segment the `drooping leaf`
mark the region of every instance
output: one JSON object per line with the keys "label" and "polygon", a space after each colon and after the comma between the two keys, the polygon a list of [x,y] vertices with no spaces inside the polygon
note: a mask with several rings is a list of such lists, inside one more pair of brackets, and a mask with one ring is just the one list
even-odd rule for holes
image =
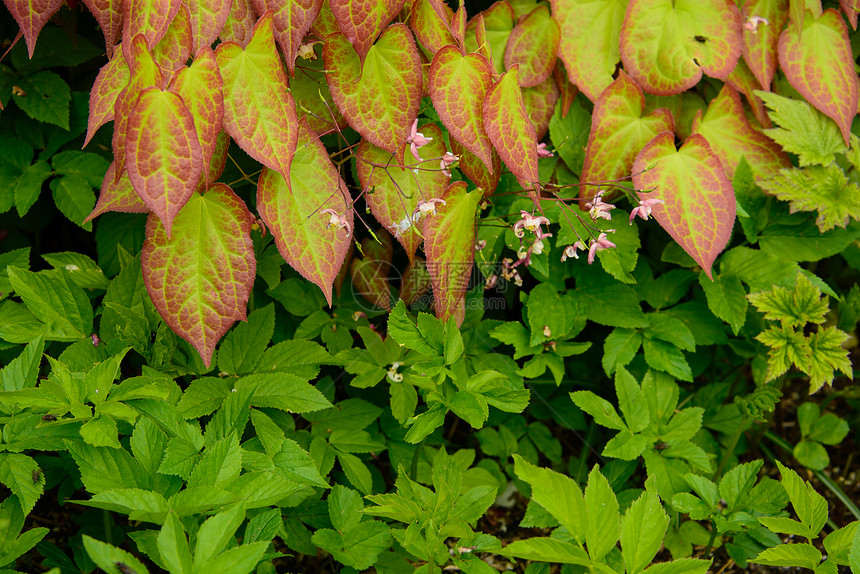
{"label": "drooping leaf", "polygon": [[16,180],[14,186],[14,197],[16,209],[19,217],[23,217],[29,210],[39,197],[42,190],[43,184],[52,174],[51,166],[46,161],[38,161],[25,168],[23,172]]}
{"label": "drooping leaf", "polygon": [[823,234],[837,226],[846,227],[851,219],[860,220],[860,190],[856,183],[851,183],[842,168],[834,162],[826,167],[818,166],[809,166],[803,169],[797,168],[782,169],[774,178],[759,182],[762,189],[784,201],[789,201],[791,212],[802,211],[818,211],[816,225]]}
{"label": "drooping leaf", "polygon": [[633,182],[637,189],[655,189],[654,196],[663,199],[664,203],[656,205],[653,210],[654,216],[660,224],[704,270],[710,278],[712,263],[728,242],[735,217],[736,204],[731,182],[727,178],[720,162],[701,135],[693,134],[677,152],[674,143],[674,135],[669,132],[663,132],[646,145],[636,158],[633,169]]}
{"label": "drooping leaf", "polygon": [[445,46],[454,44],[456,40],[449,29],[449,23],[453,15],[450,6],[440,0],[417,0],[412,6],[410,22],[410,27],[414,32],[419,43],[432,54],[434,55]]}
{"label": "drooping leaf", "polygon": [[728,77],[726,83],[745,96],[755,118],[762,128],[768,128],[772,127],[770,120],[766,113],[763,101],[757,96],[755,92],[761,89],[760,83],[756,78],[744,59],[740,59],[736,67]]}
{"label": "drooping leaf", "polygon": [[559,48],[559,56],[563,61],[570,79],[592,102],[596,102],[601,93],[612,83],[616,65],[620,61],[619,37],[627,3],[620,0],[603,0],[595,2],[582,1],[552,0],[553,16],[559,21],[561,33],[561,40]]}
{"label": "drooping leaf", "polygon": [[168,27],[164,35],[152,49],[153,57],[156,61],[165,71],[170,72],[185,66],[186,62],[192,54],[193,44],[192,31],[189,10],[184,2]]}
{"label": "drooping leaf", "polygon": [[225,107],[224,114],[224,129],[244,151],[264,165],[279,172],[285,177],[289,177],[289,168],[296,145],[298,123],[293,99],[289,92],[288,80],[275,45],[273,33],[272,15],[268,12],[255,25],[252,37],[244,51],[238,43],[226,42],[219,45],[215,53],[222,78]]}
{"label": "drooping leaf", "polygon": [[[496,75],[505,72],[504,61],[504,56],[508,38],[516,23],[516,16],[510,3],[506,0],[500,0],[493,3],[488,9],[471,19],[467,27],[466,38],[466,47],[468,52],[479,52],[486,56],[493,64]],[[483,37],[475,38],[480,31]]]}
{"label": "drooping leaf", "polygon": [[519,82],[522,87],[533,87],[541,83],[550,76],[555,65],[560,41],[560,28],[558,23],[550,14],[547,6],[539,6],[516,24],[507,40],[504,57],[505,69],[511,69],[514,65],[519,65]]}
{"label": "drooping leaf", "polygon": [[222,80],[212,48],[206,46],[197,53],[191,66],[180,69],[170,82],[168,89],[181,97],[192,117],[202,154],[202,172],[205,186],[211,183],[210,172],[212,162],[219,140],[224,113],[224,105],[222,93]]}
{"label": "drooping leaf", "polygon": [[118,96],[129,82],[130,76],[129,67],[123,55],[118,52],[100,69],[90,93],[87,133],[83,146],[84,148],[101,126],[114,119],[115,110]]}
{"label": "drooping leaf", "polygon": [[151,214],[147,224],[147,239],[143,246],[142,259],[145,284],[158,312],[171,328],[198,350],[205,364],[209,365],[217,342],[235,321],[245,319],[247,301],[255,278],[255,261],[250,235],[253,218],[239,197],[225,184],[214,184],[204,195],[194,194],[173,222],[175,232],[170,239],[159,219]]}
{"label": "drooping leaf", "polygon": [[[658,134],[664,131],[674,132],[674,124],[671,113],[665,108],[658,109],[643,117],[645,101],[643,90],[622,70],[618,78],[601,93],[595,104],[581,177],[581,181],[593,183],[612,180],[631,175],[636,154]],[[594,196],[593,190],[582,187],[581,196]]]}
{"label": "drooping leaf", "polygon": [[52,195],[57,208],[71,221],[87,230],[91,230],[90,224],[84,222],[87,216],[93,209],[96,202],[92,187],[85,178],[79,175],[70,175],[52,179],[49,185],[52,191]]}
{"label": "drooping leaf", "polygon": [[788,12],[789,0],[754,0],[745,4],[743,12],[747,18],[754,17],[764,18],[767,22],[760,22],[754,30],[743,29],[743,53],[744,59],[760,85],[758,89],[769,90],[776,70],[778,56],[777,47],[780,32],[784,29],[789,17]]}
{"label": "drooping leaf", "polygon": [[741,16],[734,3],[723,0],[683,0],[674,2],[670,0],[632,0],[628,6],[620,37],[620,52],[625,70],[645,91],[658,95],[669,95],[681,93],[697,84],[704,73],[714,78],[725,79],[736,65],[742,51]]}
{"label": "drooping leaf", "polygon": [[34,52],[36,41],[42,28],[52,17],[62,5],[63,0],[3,0],[6,6],[18,24],[25,39],[29,57],[32,58]]}
{"label": "drooping leaf", "polygon": [[460,158],[458,162],[458,167],[475,185],[483,190],[484,197],[487,197],[493,193],[498,185],[501,177],[502,165],[500,157],[493,147],[491,150],[491,159],[492,173],[487,169],[482,160],[463,147],[456,139],[451,138],[451,150],[453,154]]}
{"label": "drooping leaf", "polygon": [[350,125],[372,144],[393,153],[408,139],[411,126],[418,113],[423,83],[420,58],[412,35],[405,25],[395,24],[386,29],[376,44],[370,47],[362,65],[348,38],[337,33],[327,38],[323,53],[327,73],[326,78],[334,101]]}
{"label": "drooping leaf", "polygon": [[484,127],[490,140],[504,163],[524,188],[532,188],[539,180],[537,160],[537,145],[534,128],[529,119],[523,101],[521,89],[518,84],[518,70],[516,66],[507,72],[487,90],[483,106],[483,115]]}
{"label": "drooping leaf", "polygon": [[82,222],[86,223],[106,212],[111,211],[133,213],[145,213],[150,210],[134,189],[126,171],[118,182],[115,181],[115,162],[112,162],[105,173],[99,197],[94,209]]}
{"label": "drooping leaf", "polygon": [[172,222],[190,196],[194,193],[204,168],[203,156],[192,116],[179,94],[148,87],[141,94],[128,120],[127,152],[129,178],[136,192],[163,224],[168,238],[171,234]]}
{"label": "drooping leaf", "polygon": [[717,97],[710,101],[706,113],[702,116],[697,116],[693,123],[692,131],[705,137],[714,153],[718,156],[728,178],[732,178],[741,157],[745,157],[755,172],[757,179],[765,179],[776,175],[780,169],[790,167],[789,156],[771,139],[751,127],[744,114],[743,107],[737,92],[726,83]]}
{"label": "drooping leaf", "polygon": [[540,141],[547,134],[550,121],[555,112],[560,93],[553,77],[549,77],[539,85],[532,87],[524,88],[522,92],[525,109],[535,131],[536,140]]}
{"label": "drooping leaf", "polygon": [[275,38],[285,56],[288,72],[293,76],[298,49],[304,37],[317,17],[323,4],[323,0],[251,0],[256,12],[263,15],[267,10],[272,10],[272,17]]}
{"label": "drooping leaf", "polygon": [[481,192],[477,190],[467,193],[465,182],[454,182],[445,192],[443,198],[446,203],[437,207],[437,213],[428,217],[424,226],[425,241],[424,250],[427,256],[427,266],[432,281],[437,318],[444,321],[453,316],[461,323],[463,317],[465,294],[474,261],[475,231],[474,221],[476,210],[481,198]]}
{"label": "drooping leaf", "polygon": [[132,61],[133,39],[140,34],[145,37],[147,47],[152,50],[165,34],[169,26],[182,6],[182,0],[123,0],[122,13],[123,11],[122,51],[128,61]]}
{"label": "drooping leaf", "polygon": [[[353,213],[350,197],[345,184],[332,164],[324,147],[303,118],[298,127],[299,139],[288,182],[275,170],[264,169],[258,181],[258,209],[261,217],[274,236],[280,253],[289,264],[306,278],[319,286],[330,305],[332,298],[332,284],[342,265],[351,241],[353,226]],[[330,209],[345,216],[348,227],[330,225],[330,217],[319,210]]]}
{"label": "drooping leaf", "polygon": [[357,162],[357,173],[363,189],[373,190],[366,195],[366,200],[374,216],[403,246],[411,260],[424,239],[422,231],[425,219],[414,215],[419,202],[441,197],[450,180],[439,168],[439,158],[446,153],[443,132],[432,123],[420,127],[419,131],[433,140],[418,150],[422,157],[435,158],[422,162],[416,161],[406,144],[401,145],[395,156],[365,141],[361,142],[356,150]]}
{"label": "drooping leaf", "polygon": [[330,0],[331,11],[338,25],[344,36],[353,47],[360,61],[363,65],[371,47],[404,5],[405,0]]}
{"label": "drooping leaf", "polygon": [[83,0],[83,3],[95,18],[105,38],[106,49],[108,57],[113,59],[115,46],[120,40],[122,33],[123,12],[122,11],[122,0]]}
{"label": "drooping leaf", "polygon": [[219,38],[225,42],[234,42],[245,48],[252,37],[253,31],[258,18],[253,6],[251,0],[232,0],[230,11],[219,34]]}
{"label": "drooping leaf", "polygon": [[480,159],[490,174],[494,176],[494,168],[492,160],[493,147],[484,128],[483,111],[483,104],[486,93],[492,83],[493,70],[489,61],[482,55],[475,53],[464,55],[454,46],[446,46],[437,52],[430,67],[429,78],[429,89],[434,108],[452,137],[470,152]]}
{"label": "drooping leaf", "polygon": [[857,112],[860,95],[860,81],[856,73],[846,24],[836,10],[829,9],[817,17],[810,13],[805,13],[802,32],[790,26],[781,35],[779,41],[779,56],[780,66],[790,84],[814,106],[836,122],[841,131],[846,145],[850,145],[849,137],[852,121]]}
{"label": "drooping leaf", "polygon": [[230,0],[197,0],[186,4],[189,11],[193,42],[192,53],[197,53],[201,48],[208,47],[217,39],[226,22],[234,3],[239,5],[243,3]]}

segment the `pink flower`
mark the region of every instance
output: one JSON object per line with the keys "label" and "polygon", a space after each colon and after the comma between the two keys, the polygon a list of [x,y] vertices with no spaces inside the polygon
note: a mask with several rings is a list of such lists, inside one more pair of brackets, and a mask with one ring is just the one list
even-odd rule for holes
{"label": "pink flower", "polygon": [[550,151],[546,149],[546,143],[541,143],[537,145],[537,154],[539,158],[554,157],[554,154]]}
{"label": "pink flower", "polygon": [[653,206],[664,203],[663,199],[651,198],[653,199],[639,200],[639,206],[635,207],[631,212],[629,221],[631,225],[633,220],[637,215],[644,220],[647,220],[651,214]]}
{"label": "pink flower", "polygon": [[455,155],[450,152],[446,152],[442,157],[440,161],[440,168],[445,175],[450,178],[451,174],[449,167],[454,163],[459,160],[459,157]]}
{"label": "pink flower", "polygon": [[602,196],[605,194],[605,190],[600,190],[596,196],[594,203],[589,202],[584,205],[589,210],[589,214],[594,220],[601,218],[608,220],[611,220],[611,216],[610,211],[616,207],[613,204],[607,203],[602,200]]}
{"label": "pink flower", "polygon": [[543,233],[541,227],[542,224],[549,225],[550,221],[546,217],[540,216],[536,217],[523,210],[521,212],[521,219],[514,224],[513,228],[515,235],[519,238],[523,238],[525,234],[525,230],[527,230],[535,233],[538,239],[548,235]]}
{"label": "pink flower", "polygon": [[617,247],[616,245],[607,239],[606,233],[600,233],[597,239],[592,241],[589,250],[588,261],[589,265],[593,263],[596,253],[605,249]]}
{"label": "pink flower", "polygon": [[339,229],[346,228],[348,235],[350,232],[350,226],[346,218],[346,214],[339,214],[333,209],[323,209],[319,212],[330,216],[326,229],[336,226]]}
{"label": "pink flower", "polygon": [[418,148],[422,147],[434,139],[432,138],[427,138],[421,133],[417,131],[418,120],[416,118],[411,127],[410,135],[406,142],[410,144],[410,149],[413,156],[419,161],[423,161],[418,152]]}
{"label": "pink flower", "polygon": [[445,200],[438,198],[433,198],[426,201],[419,201],[416,209],[413,213],[413,221],[417,221],[422,215],[425,216],[434,215],[437,213],[436,208],[436,204],[446,205]]}
{"label": "pink flower", "polygon": [[563,252],[561,259],[562,262],[564,262],[571,257],[576,259],[580,258],[577,252],[579,250],[586,251],[587,249],[586,245],[582,241],[578,241],[572,245],[568,245]]}
{"label": "pink flower", "polygon": [[753,33],[757,33],[757,28],[759,24],[769,25],[769,21],[765,18],[758,16],[753,16],[748,19],[743,25],[744,29]]}

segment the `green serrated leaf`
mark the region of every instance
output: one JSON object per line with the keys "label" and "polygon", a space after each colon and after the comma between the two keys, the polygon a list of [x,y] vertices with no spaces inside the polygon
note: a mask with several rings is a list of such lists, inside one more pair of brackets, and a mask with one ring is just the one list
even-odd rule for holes
{"label": "green serrated leaf", "polygon": [[13,100],[28,116],[37,121],[51,123],[68,131],[69,125],[71,94],[69,86],[58,74],[48,71],[42,71],[18,80],[21,93],[13,96]]}

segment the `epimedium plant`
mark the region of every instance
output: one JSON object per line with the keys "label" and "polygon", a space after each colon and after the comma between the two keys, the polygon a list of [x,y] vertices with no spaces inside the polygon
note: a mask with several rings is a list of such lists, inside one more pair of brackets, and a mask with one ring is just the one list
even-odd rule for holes
{"label": "epimedium plant", "polygon": [[[0,253],[2,367],[0,481],[10,493],[0,504],[0,568],[27,561],[60,571],[275,572],[290,558],[324,555],[341,571],[493,573],[492,560],[520,560],[532,574],[554,562],[565,572],[706,572],[715,560],[806,568],[817,572],[860,571],[860,509],[825,472],[829,447],[849,435],[848,424],[822,404],[794,402],[797,378],[833,400],[857,397],[836,375],[854,376],[846,345],[860,318],[857,200],[858,140],[850,128],[859,103],[853,52],[858,5],[793,1],[668,3],[499,0],[481,12],[435,0],[399,2],[320,0],[83,1],[104,35],[106,57],[91,85],[59,68],[85,65],[101,52],[86,35],[70,35],[85,12],[75,1],[5,2],[26,42],[9,48],[9,65],[0,64],[1,105],[0,209],[24,217],[46,209],[39,196],[47,182],[56,210],[86,233],[95,227],[95,259],[79,251],[45,252],[36,243]],[[63,549],[34,520],[50,489],[90,520]],[[774,444],[792,455],[841,506],[835,507],[779,461],[780,483],[762,471]],[[541,529],[537,536],[513,540],[488,527],[497,508],[518,507],[527,499],[519,527]],[[582,453],[561,450],[569,432],[584,432]],[[783,424],[783,408],[796,412],[799,435]],[[39,254],[51,269],[31,270],[31,254]],[[779,535],[802,536],[807,542],[785,544]]]}

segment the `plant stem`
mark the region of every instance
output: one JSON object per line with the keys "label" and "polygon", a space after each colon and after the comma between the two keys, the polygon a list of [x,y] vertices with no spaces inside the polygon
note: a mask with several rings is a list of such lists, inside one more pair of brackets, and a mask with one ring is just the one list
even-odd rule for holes
{"label": "plant stem", "polygon": [[717,533],[717,529],[716,524],[712,521],[712,529],[709,540],[705,549],[704,554],[705,557],[709,556],[711,552],[713,544],[716,538]]}
{"label": "plant stem", "polygon": [[112,544],[112,523],[110,511],[105,509],[103,512],[103,525],[105,533],[105,540],[108,544]]}
{"label": "plant stem", "polygon": [[[860,520],[860,510],[857,506],[833,480],[821,471],[810,469],[817,479],[825,485],[845,506],[856,519]],[[787,452],[793,452],[792,446],[781,437],[768,430],[763,436]]]}

